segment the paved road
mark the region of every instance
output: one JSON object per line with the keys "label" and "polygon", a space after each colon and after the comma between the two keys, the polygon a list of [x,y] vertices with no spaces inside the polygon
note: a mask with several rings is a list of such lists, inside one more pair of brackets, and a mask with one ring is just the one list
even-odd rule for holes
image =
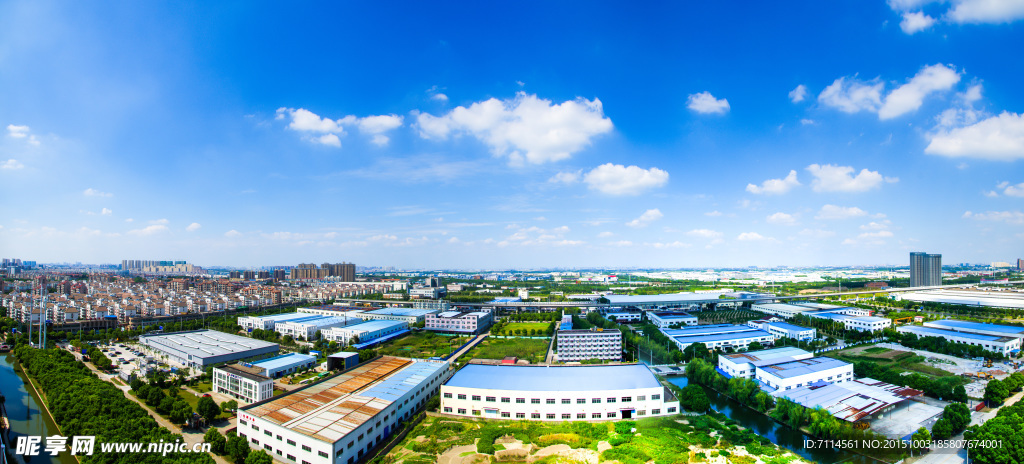
{"label": "paved road", "polygon": [[457,352],[452,356],[448,360],[449,363],[453,363],[460,357],[470,350],[483,340],[489,334],[482,334],[475,337],[473,341],[465,347]]}

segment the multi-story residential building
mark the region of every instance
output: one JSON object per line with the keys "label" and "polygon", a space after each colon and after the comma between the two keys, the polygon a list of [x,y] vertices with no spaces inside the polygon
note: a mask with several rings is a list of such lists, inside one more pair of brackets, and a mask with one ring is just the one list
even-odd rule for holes
{"label": "multi-story residential building", "polygon": [[910,252],[910,287],[916,287],[937,286],[942,285],[941,254],[931,254],[920,252]]}
{"label": "multi-story residential building", "polygon": [[622,361],[622,336],[620,330],[605,330],[598,328],[593,328],[586,330],[558,330],[556,337],[556,348],[558,360],[564,362],[574,362],[595,359],[611,361]]}
{"label": "multi-story residential building", "polygon": [[492,316],[490,312],[482,311],[446,311],[437,313],[430,313],[425,316],[425,329],[434,332],[464,334],[471,334],[476,335],[485,331],[492,325]]}

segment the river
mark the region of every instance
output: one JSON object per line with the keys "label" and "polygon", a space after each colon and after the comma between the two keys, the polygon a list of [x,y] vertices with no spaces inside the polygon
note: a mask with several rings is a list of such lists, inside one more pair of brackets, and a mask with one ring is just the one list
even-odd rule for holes
{"label": "river", "polygon": [[[0,390],[6,398],[5,405],[11,427],[11,439],[12,453],[18,436],[34,436],[45,437],[55,435],[59,435],[58,428],[40,406],[40,400],[28,392],[32,389],[27,384],[27,379],[22,372],[15,372],[16,358],[11,354],[0,354]],[[26,457],[27,462],[34,464],[77,464],[76,460],[67,451],[55,457],[42,453],[38,456]]]}
{"label": "river", "polygon": [[[779,423],[758,412],[752,410],[725,396],[709,388],[704,387],[713,409],[736,421],[739,425],[767,438],[772,442],[780,446],[791,450],[802,457],[823,464],[849,463],[856,464],[879,464],[879,462],[858,454],[830,449],[826,450],[818,449],[804,449],[804,440],[814,438],[799,431]],[[668,381],[680,387],[685,387],[688,383],[688,378],[681,376],[667,377]]]}

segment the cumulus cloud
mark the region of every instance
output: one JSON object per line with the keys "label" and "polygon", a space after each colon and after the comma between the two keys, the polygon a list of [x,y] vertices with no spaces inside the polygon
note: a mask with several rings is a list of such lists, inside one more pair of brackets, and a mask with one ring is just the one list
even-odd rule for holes
{"label": "cumulus cloud", "polygon": [[652,222],[662,218],[663,216],[659,209],[649,209],[642,214],[638,218],[626,223],[627,226],[636,228],[645,227]]}
{"label": "cumulus cloud", "polygon": [[911,35],[929,28],[937,21],[935,19],[921,12],[904,12],[902,15],[902,21],[900,22],[900,26],[903,32],[909,35]]}
{"label": "cumulus cloud", "polygon": [[713,217],[717,217],[722,216],[722,213],[716,210],[708,212],[706,212],[703,214],[706,216]]}
{"label": "cumulus cloud", "polygon": [[632,246],[634,242],[627,240],[619,240],[621,241],[609,242],[608,243],[609,246],[621,247],[625,247]]}
{"label": "cumulus cloud", "polygon": [[142,229],[137,229],[129,230],[127,233],[131,235],[142,236],[147,236],[156,234],[168,230],[167,226],[162,224],[153,224],[155,225],[150,225]]}
{"label": "cumulus cloud", "polygon": [[489,146],[493,155],[508,158],[511,164],[531,163],[538,164],[566,159],[590,145],[594,137],[611,131],[613,127],[612,121],[604,115],[601,100],[580,98],[558,104],[519,91],[514,99],[500,100],[493,98],[464,107],[460,106],[441,116],[419,113],[416,117],[416,126],[422,138],[437,140],[443,140],[452,135],[469,134]]}
{"label": "cumulus cloud", "polygon": [[583,171],[577,171],[575,172],[560,172],[551,177],[547,182],[554,183],[562,183],[569,184],[578,182],[580,179]]}
{"label": "cumulus cloud", "polygon": [[726,99],[716,99],[713,95],[706,91],[689,95],[688,100],[687,107],[695,112],[703,114],[724,114],[730,110],[730,105]]}
{"label": "cumulus cloud", "polygon": [[799,235],[806,237],[817,238],[825,238],[830,237],[835,235],[834,231],[819,229],[804,229],[799,232]]}
{"label": "cumulus cloud", "polygon": [[1024,114],[1004,112],[997,116],[993,116],[970,125],[948,130],[940,130],[931,136],[930,141],[924,153],[950,157],[972,157],[1000,161],[1011,161],[1024,158]]}
{"label": "cumulus cloud", "polygon": [[693,245],[678,241],[671,242],[657,242],[645,244],[657,249],[672,248],[687,248]]}
{"label": "cumulus cloud", "polygon": [[803,101],[807,98],[808,92],[806,86],[801,84],[795,88],[787,94],[793,103],[798,103]]}
{"label": "cumulus cloud", "polygon": [[438,101],[445,102],[447,102],[449,99],[447,95],[443,93],[437,93],[433,95],[432,94],[431,99]]}
{"label": "cumulus cloud", "polygon": [[891,222],[887,220],[876,222],[872,221],[867,224],[859,226],[861,230],[883,230],[888,228]]}
{"label": "cumulus cloud", "polygon": [[828,204],[825,204],[814,218],[821,220],[846,219],[856,217],[866,216],[867,212],[857,207],[845,207]]}
{"label": "cumulus cloud", "polygon": [[190,225],[186,227],[186,231],[191,232],[193,232],[200,229],[201,228],[201,224],[194,222],[190,224]]}
{"label": "cumulus cloud", "polygon": [[847,113],[856,113],[860,111],[877,111],[881,104],[881,94],[884,84],[876,81],[868,83],[860,81],[855,78],[840,77],[822,91],[818,98],[819,103],[835,108]]}
{"label": "cumulus cloud", "polygon": [[760,187],[754,184],[748,184],[745,191],[755,194],[776,195],[786,193],[794,187],[801,185],[797,178],[797,171],[791,170],[785,179],[769,179],[764,181]]}
{"label": "cumulus cloud", "polygon": [[879,118],[883,120],[894,118],[916,110],[921,106],[925,97],[932,93],[951,89],[954,85],[960,81],[960,74],[952,68],[942,64],[936,64],[930,66],[926,66],[921,70],[907,83],[890,92],[885,98],[884,104],[879,110]]}
{"label": "cumulus cloud", "polygon": [[101,213],[101,215],[107,216],[112,215],[112,210],[111,210],[107,208],[102,208]]}
{"label": "cumulus cloud", "polygon": [[600,238],[605,238],[614,236],[615,234],[609,231],[603,231],[596,236]]}
{"label": "cumulus cloud", "polygon": [[394,114],[386,115],[373,115],[360,118],[353,115],[348,115],[335,120],[330,118],[320,116],[304,108],[295,109],[282,107],[277,110],[277,119],[282,120],[291,118],[287,128],[306,134],[306,139],[314,143],[340,148],[341,144],[340,137],[346,135],[345,127],[355,127],[360,133],[371,136],[371,143],[380,146],[386,145],[390,139],[384,134],[403,125],[403,117]]}
{"label": "cumulus cloud", "polygon": [[775,240],[769,237],[765,237],[760,234],[756,232],[745,232],[738,235],[737,240],[742,241],[764,241]]}
{"label": "cumulus cloud", "polygon": [[817,192],[864,192],[878,187],[884,182],[898,182],[898,178],[885,177],[876,171],[870,171],[866,168],[861,170],[856,176],[852,175],[854,171],[854,167],[844,166],[824,165],[812,164],[805,169],[815,178],[812,182],[812,189]]}
{"label": "cumulus cloud", "polygon": [[102,197],[111,197],[114,195],[111,193],[103,192],[92,188],[88,188],[83,191],[83,195],[87,196]]}
{"label": "cumulus cloud", "polygon": [[946,14],[946,18],[950,21],[963,24],[968,23],[974,24],[985,23],[995,24],[1007,23],[1024,18],[1024,1],[1018,0],[953,0],[953,6]]}
{"label": "cumulus cloud", "polygon": [[226,237],[232,238],[241,236],[243,234],[238,231],[233,229],[228,231],[223,235]]}
{"label": "cumulus cloud", "polygon": [[768,216],[766,219],[767,222],[772,224],[787,225],[793,225],[797,224],[796,217],[793,215],[782,212],[778,212]]}
{"label": "cumulus cloud", "polygon": [[609,195],[637,195],[651,189],[665,186],[670,176],[666,171],[653,167],[649,169],[644,169],[637,166],[626,166],[607,163],[593,169],[583,176],[583,180],[590,189]]}
{"label": "cumulus cloud", "polygon": [[1024,183],[1020,183],[1015,185],[1006,185],[1003,191],[1004,195],[1015,197],[1024,197]]}
{"label": "cumulus cloud", "polygon": [[23,169],[24,165],[16,159],[9,159],[4,162],[0,164],[0,169],[7,170],[16,170]]}
{"label": "cumulus cloud", "polygon": [[1024,213],[1017,211],[989,211],[981,213],[974,213],[970,211],[967,211],[961,216],[965,219],[971,219],[998,222],[1004,222],[1012,224],[1020,224],[1024,223]]}
{"label": "cumulus cloud", "polygon": [[718,231],[707,229],[695,229],[688,232],[687,231],[687,235],[697,237],[709,239],[717,239],[722,237],[723,233]]}
{"label": "cumulus cloud", "polygon": [[38,145],[40,144],[35,135],[31,135],[29,126],[10,124],[7,126],[8,136],[14,138],[23,139],[27,138],[27,142],[33,145]]}

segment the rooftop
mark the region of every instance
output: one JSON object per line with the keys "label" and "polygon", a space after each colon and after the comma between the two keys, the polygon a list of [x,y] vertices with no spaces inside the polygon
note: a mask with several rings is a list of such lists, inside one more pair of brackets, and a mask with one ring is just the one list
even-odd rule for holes
{"label": "rooftop", "polygon": [[671,337],[702,335],[708,335],[750,331],[757,330],[746,325],[726,324],[716,324],[714,325],[708,325],[688,326],[675,329],[662,329],[662,332]]}
{"label": "rooftop", "polygon": [[358,333],[362,333],[407,325],[404,321],[380,320],[369,320],[369,321],[338,328],[339,329],[354,331]]}
{"label": "rooftop", "polygon": [[937,329],[937,328],[906,325],[898,328],[898,332],[907,332],[916,334],[920,337],[926,336],[949,337],[956,337],[973,340],[993,342],[1000,342],[1005,343],[1013,340],[1017,337],[1004,337],[981,334],[977,334],[968,332],[960,332],[951,330]]}
{"label": "rooftop", "polygon": [[299,353],[289,353],[287,354],[281,355],[252,363],[252,366],[256,366],[265,369],[270,370],[288,367],[293,365],[315,361],[317,357]]}
{"label": "rooftop", "polygon": [[206,358],[272,347],[277,348],[278,344],[210,330],[191,331],[153,335],[141,335],[140,340],[152,345],[168,349],[182,351],[195,357]]}
{"label": "rooftop", "polygon": [[699,302],[708,302],[719,301],[719,295],[729,292],[710,292],[708,293],[678,293],[654,295],[606,295],[605,298],[613,305],[647,304],[660,303]]}
{"label": "rooftop", "polygon": [[769,326],[775,327],[784,330],[797,332],[802,331],[814,330],[815,329],[795,325],[783,322],[768,322]]}
{"label": "rooftop", "polygon": [[753,362],[773,360],[773,359],[788,358],[805,355],[809,355],[810,353],[801,349],[793,347],[784,347],[750,352],[721,355],[736,363],[747,362],[751,363]]}
{"label": "rooftop", "polygon": [[670,335],[671,338],[681,343],[701,343],[731,340],[736,340],[763,337],[771,337],[771,333],[757,329],[749,328],[745,331],[738,331],[726,333],[712,334],[678,335]]}
{"label": "rooftop", "polygon": [[1024,336],[1024,327],[1020,327],[985,323],[972,322],[968,321],[952,320],[942,320],[930,322],[929,325],[933,325],[952,330],[963,331],[980,330],[1000,332],[1004,333],[1008,336],[1012,336],[1019,337]]}
{"label": "rooftop", "polygon": [[270,380],[270,377],[261,374],[262,370],[249,368],[240,364],[233,365],[223,366],[217,368],[223,371],[244,378],[258,382]]}
{"label": "rooftop", "polygon": [[903,400],[923,394],[921,391],[882,382],[869,378],[863,378],[839,384],[814,384],[794,389],[774,392],[775,396],[786,397],[808,408],[823,407],[836,417],[852,423],[869,416]]}
{"label": "rooftop", "polygon": [[467,364],[454,375],[445,385],[454,387],[545,392],[620,390],[660,387],[660,383],[650,370],[644,365],[638,364],[564,366],[497,365]]}
{"label": "rooftop", "polygon": [[781,378],[789,378],[823,371],[849,365],[851,364],[837,359],[826,357],[816,357],[811,359],[798,360],[764,367],[763,371],[776,377]]}
{"label": "rooftop", "polygon": [[384,308],[366,312],[367,314],[378,315],[404,316],[409,317],[418,317],[435,312],[438,310],[430,309],[402,308],[396,307],[391,308]]}

